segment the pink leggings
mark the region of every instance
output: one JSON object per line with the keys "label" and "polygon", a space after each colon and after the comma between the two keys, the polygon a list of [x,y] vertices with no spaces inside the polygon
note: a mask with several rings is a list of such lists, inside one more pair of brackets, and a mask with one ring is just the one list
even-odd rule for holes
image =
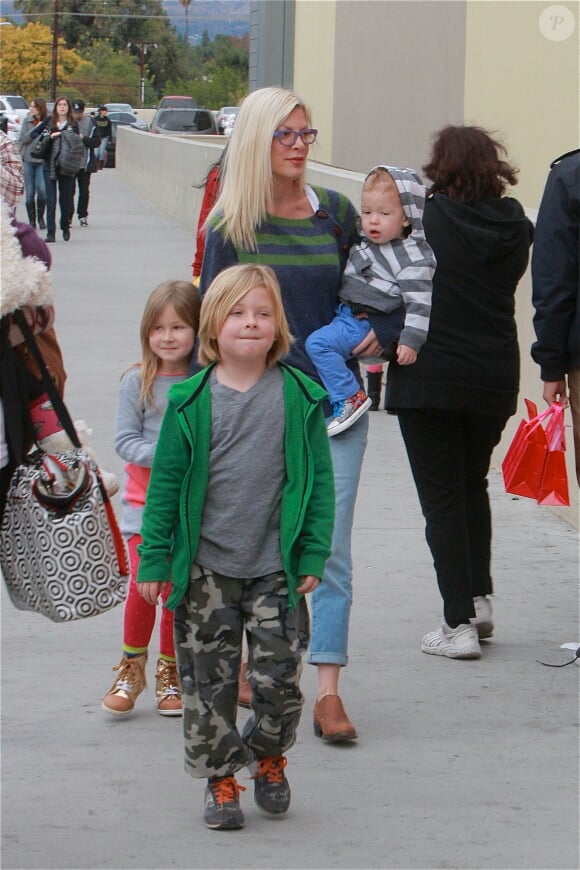
{"label": "pink leggings", "polygon": [[[124,651],[134,653],[141,653],[146,651],[149,645],[155,623],[157,607],[145,601],[138,591],[136,579],[139,562],[137,547],[142,541],[141,536],[136,534],[130,537],[127,542],[129,551],[131,571],[128,592],[125,604],[124,617]],[[173,631],[173,612],[162,606],[161,612],[159,653],[165,657],[175,659]],[[161,599],[165,602],[170,592],[170,584],[168,584]]]}

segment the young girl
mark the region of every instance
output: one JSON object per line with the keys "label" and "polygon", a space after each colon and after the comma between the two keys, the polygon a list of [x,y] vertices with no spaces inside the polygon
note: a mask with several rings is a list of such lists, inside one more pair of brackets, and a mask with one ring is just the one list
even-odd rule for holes
{"label": "young girl", "polygon": [[[299,684],[302,657],[309,642],[309,618],[303,595],[317,587],[330,551],[334,512],[333,471],[321,402],[327,394],[306,376],[279,360],[287,354],[291,341],[277,280],[271,268],[249,264],[226,269],[214,279],[202,303],[199,358],[205,368],[188,381],[172,389],[159,441],[143,520],[138,585],[143,598],[152,605],[171,577],[172,591],[166,606],[175,609],[175,641],[184,705],[185,765],[192,777],[207,778],[204,820],[212,829],[240,829],[244,824],[235,772],[248,765],[254,777],[256,803],[269,814],[285,813],[290,803],[290,789],[284,773],[286,751],[294,744],[303,702]],[[252,715],[240,736],[236,726],[238,679],[244,630],[249,645],[248,676],[252,689]]]}
{"label": "young girl", "polygon": [[[105,711],[118,716],[130,715],[137,698],[146,686],[145,671],[149,645],[156,618],[155,600],[148,603],[138,593],[135,581],[138,564],[137,548],[141,540],[140,531],[143,508],[158,437],[170,387],[186,378],[199,323],[199,300],[197,291],[188,281],[171,281],[160,284],[153,292],[146,305],[141,324],[142,362],[127,371],[121,379],[114,448],[126,462],[121,530],[127,539],[131,565],[131,575],[124,616],[123,654],[120,664],[113,669],[119,673],[113,685],[103,700],[102,706]],[[173,635],[173,614],[162,607],[160,630],[160,650],[156,674],[156,698],[158,713],[167,716],[182,715],[181,696],[176,668]]]}

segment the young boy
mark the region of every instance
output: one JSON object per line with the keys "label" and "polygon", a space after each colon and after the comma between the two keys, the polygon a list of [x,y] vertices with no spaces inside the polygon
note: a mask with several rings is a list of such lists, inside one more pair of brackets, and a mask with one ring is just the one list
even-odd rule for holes
{"label": "young boy", "polygon": [[383,351],[382,358],[403,365],[413,364],[427,336],[431,304],[432,279],[436,264],[434,255],[425,238],[422,221],[426,190],[415,170],[378,165],[366,176],[361,197],[361,243],[352,246],[343,276],[336,316],[330,324],[312,333],[306,341],[306,349],[329,393],[334,412],[327,423],[328,435],[333,436],[350,427],[371,406],[371,400],[360,387],[356,377],[344,363],[372,328]]}
{"label": "young boy", "polygon": [[[194,777],[208,777],[204,821],[211,829],[237,829],[244,824],[235,772],[248,765],[254,778],[254,798],[259,807],[272,815],[287,812],[291,791],[284,772],[286,751],[294,744],[303,702],[299,684],[303,655],[309,643],[308,611],[303,596],[317,587],[330,551],[334,517],[333,469],[322,406],[326,393],[319,385],[279,360],[287,354],[291,341],[277,280],[270,267],[247,265],[230,266],[214,279],[203,299],[199,332],[199,360],[206,367],[189,380],[172,387],[154,461],[142,525],[138,582],[142,596],[153,604],[171,576],[172,590],[166,606],[175,610],[175,647],[182,691],[186,770]],[[240,736],[236,726],[238,680],[244,632],[249,648],[247,674],[252,690],[252,715]]]}

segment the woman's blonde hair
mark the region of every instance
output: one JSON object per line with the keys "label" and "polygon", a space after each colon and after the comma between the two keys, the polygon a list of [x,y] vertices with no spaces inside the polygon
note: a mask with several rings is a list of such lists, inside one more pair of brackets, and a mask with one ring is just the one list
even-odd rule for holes
{"label": "woman's blonde hair", "polygon": [[266,365],[271,366],[287,355],[293,340],[284,311],[279,284],[274,272],[270,267],[250,264],[232,266],[220,272],[212,282],[203,298],[199,330],[199,346],[198,359],[203,366],[220,360],[218,341],[219,334],[232,308],[251,290],[257,287],[263,287],[269,295],[273,307],[275,326],[275,339],[266,357]]}
{"label": "woman's blonde hair", "polygon": [[141,320],[140,335],[142,352],[141,369],[141,387],[139,397],[139,402],[144,404],[147,400],[153,404],[153,383],[159,367],[160,361],[151,349],[149,337],[152,330],[168,304],[173,306],[178,317],[192,327],[196,337],[199,329],[200,303],[198,292],[191,282],[176,280],[164,282],[157,286],[149,297]]}
{"label": "woman's blonde hair", "polygon": [[223,166],[221,191],[219,198],[208,216],[206,227],[213,223],[212,218],[219,215],[215,227],[222,230],[226,239],[231,241],[235,246],[250,250],[256,250],[255,230],[265,219],[272,202],[273,190],[273,179],[271,167],[271,151],[273,134],[291,113],[297,108],[302,108],[311,126],[311,111],[302,99],[290,91],[277,87],[268,87],[254,91],[242,101]]}

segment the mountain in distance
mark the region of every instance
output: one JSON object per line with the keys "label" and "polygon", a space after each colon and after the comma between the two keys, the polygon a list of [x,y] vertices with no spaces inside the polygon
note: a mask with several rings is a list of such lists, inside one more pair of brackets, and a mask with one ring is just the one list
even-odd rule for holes
{"label": "mountain in distance", "polygon": [[[190,44],[199,44],[205,29],[212,39],[218,34],[241,37],[250,31],[250,0],[193,0],[188,8],[188,33]],[[185,36],[185,10],[178,0],[162,0],[162,5],[172,24],[180,35]],[[18,24],[22,24],[24,19],[21,14],[14,11],[13,0],[0,0],[0,17],[10,17]]]}
{"label": "mountain in distance", "polygon": [[[212,40],[218,34],[241,37],[250,31],[250,0],[193,0],[188,8],[188,35],[190,44],[198,44],[205,30]],[[172,24],[180,35],[185,36],[185,9],[178,0],[163,0],[163,6]]]}

